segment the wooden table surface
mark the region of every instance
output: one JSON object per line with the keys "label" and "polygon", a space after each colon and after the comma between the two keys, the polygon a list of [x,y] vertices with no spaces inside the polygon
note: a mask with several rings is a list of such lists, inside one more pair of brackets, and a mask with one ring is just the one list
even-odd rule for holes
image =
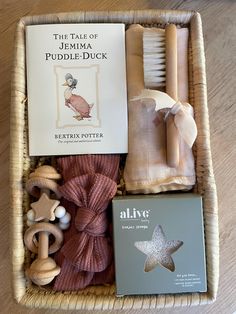
{"label": "wooden table surface", "polygon": [[[0,294],[0,313],[63,313],[63,311],[57,311],[28,309],[16,304],[12,297],[11,290],[11,273],[9,253],[9,202],[8,179],[9,143],[9,127],[11,76],[11,71],[13,56],[14,35],[16,24],[20,17],[27,15],[44,14],[48,13],[85,10],[118,10],[141,9],[182,9],[199,11],[202,15],[204,34],[207,68],[209,112],[210,116],[212,153],[214,169],[218,191],[219,207],[220,239],[220,281],[217,301],[211,305],[191,308],[178,308],[161,310],[160,313],[236,313],[236,169],[235,165],[236,159],[236,96],[236,42],[235,38],[236,30],[236,4],[235,0],[199,1],[182,0],[174,1],[136,0],[101,0],[97,1],[87,0],[76,1],[72,0],[63,1],[57,0],[48,1],[36,0],[0,0],[1,41],[0,52],[1,59],[0,70],[0,159],[0,192],[0,243],[1,261],[0,265],[1,273],[0,281],[1,285]],[[152,313],[156,311],[128,311],[125,313]],[[111,313],[119,313],[115,311]]]}

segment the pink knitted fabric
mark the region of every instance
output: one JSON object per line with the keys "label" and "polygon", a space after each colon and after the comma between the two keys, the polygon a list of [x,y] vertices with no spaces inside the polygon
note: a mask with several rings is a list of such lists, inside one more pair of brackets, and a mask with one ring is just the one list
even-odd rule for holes
{"label": "pink knitted fabric", "polygon": [[72,218],[70,228],[64,233],[64,244],[60,251],[56,254],[56,261],[61,267],[61,272],[56,279],[54,286],[54,290],[77,290],[85,287],[90,284],[98,284],[112,282],[114,279],[114,272],[112,242],[109,235],[108,228],[107,206],[116,192],[119,163],[119,155],[81,155],[79,156],[71,156],[58,159],[58,164],[65,182],[59,189],[64,199],[62,203],[70,213]]}

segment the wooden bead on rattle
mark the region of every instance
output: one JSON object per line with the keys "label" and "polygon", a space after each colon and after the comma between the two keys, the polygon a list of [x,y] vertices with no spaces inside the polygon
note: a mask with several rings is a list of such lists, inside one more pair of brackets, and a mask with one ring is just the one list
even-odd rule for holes
{"label": "wooden bead on rattle", "polygon": [[[32,263],[30,267],[26,272],[28,276],[35,284],[40,285],[45,285],[49,283],[60,273],[60,269],[52,258],[48,257],[48,253],[51,254],[56,252],[61,246],[63,240],[63,236],[62,232],[59,228],[52,224],[44,222],[33,224],[25,233],[24,238],[25,244],[29,250],[35,253],[38,253],[38,258]],[[55,238],[55,242],[49,247],[48,246],[49,241],[48,240],[49,234],[53,234]],[[33,240],[36,233],[39,233],[39,241],[37,246]]]}
{"label": "wooden bead on rattle", "polygon": [[61,230],[66,230],[68,229],[70,225],[71,215],[66,210],[63,206],[58,206],[54,212],[57,219],[58,217],[59,221],[58,226]]}
{"label": "wooden bead on rattle", "polygon": [[37,198],[39,198],[42,193],[44,192],[49,196],[51,192],[55,193],[58,199],[62,196],[58,190],[58,186],[56,182],[58,180],[62,177],[61,176],[52,166],[45,165],[38,168],[34,171],[34,172],[30,174],[30,178],[27,182],[26,185],[26,189],[28,193]]}

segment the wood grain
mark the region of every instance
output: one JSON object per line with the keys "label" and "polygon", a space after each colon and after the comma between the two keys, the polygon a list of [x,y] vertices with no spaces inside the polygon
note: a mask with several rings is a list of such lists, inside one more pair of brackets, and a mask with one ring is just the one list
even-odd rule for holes
{"label": "wood grain", "polygon": [[[9,205],[8,179],[9,141],[9,113],[11,78],[11,69],[13,65],[13,51],[14,35],[16,24],[20,17],[26,15],[85,10],[118,10],[141,9],[178,9],[197,10],[202,14],[206,55],[209,108],[211,131],[212,154],[218,192],[219,204],[220,242],[221,255],[220,262],[220,283],[217,301],[212,305],[193,308],[185,308],[175,309],[174,313],[234,313],[236,309],[236,300],[235,296],[236,286],[236,182],[236,169],[235,165],[236,157],[236,99],[235,95],[236,79],[235,73],[236,57],[236,43],[235,39],[236,27],[235,13],[236,9],[236,2],[232,0],[225,0],[209,1],[205,0],[193,1],[180,1],[131,0],[127,1],[121,0],[101,0],[97,1],[87,0],[76,1],[72,0],[63,1],[57,0],[49,1],[33,0],[6,0],[0,2],[1,43],[0,54],[0,71],[1,75],[0,92],[1,105],[0,110],[0,160],[1,164],[0,173],[0,209],[0,221],[1,225],[0,232],[0,242],[1,262],[0,266],[1,282],[0,301],[1,306],[0,313],[64,313],[62,311],[26,309],[15,303],[11,295],[11,276],[10,261],[8,253],[9,243],[9,237],[8,233],[10,221],[8,221]],[[155,313],[155,311],[128,311],[125,313]],[[159,311],[163,313],[169,313],[174,311],[169,309]],[[118,311],[110,312],[103,313],[118,313]]]}

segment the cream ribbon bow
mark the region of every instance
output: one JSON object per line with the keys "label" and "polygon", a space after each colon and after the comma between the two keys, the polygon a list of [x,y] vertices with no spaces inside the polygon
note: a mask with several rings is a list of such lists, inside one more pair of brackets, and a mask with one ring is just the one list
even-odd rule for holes
{"label": "cream ribbon bow", "polygon": [[133,97],[130,101],[140,100],[142,101],[145,99],[152,99],[155,103],[155,111],[167,108],[171,109],[166,113],[165,119],[170,112],[174,115],[174,121],[175,125],[178,130],[180,135],[191,149],[195,140],[197,136],[197,127],[195,121],[192,116],[190,110],[187,109],[185,105],[178,101],[177,102],[173,99],[167,94],[163,92],[149,89],[144,89],[139,96]]}

